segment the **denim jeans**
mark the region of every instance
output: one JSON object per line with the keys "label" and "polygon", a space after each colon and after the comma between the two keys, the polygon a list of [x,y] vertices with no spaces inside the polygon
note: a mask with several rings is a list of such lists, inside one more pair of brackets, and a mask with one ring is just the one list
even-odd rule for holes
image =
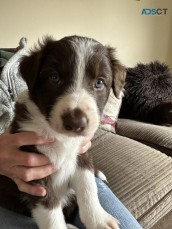
{"label": "denim jeans", "polygon": [[[100,179],[96,178],[96,183],[97,183],[99,199],[101,204],[105,210],[116,218],[117,218],[120,223],[120,229],[142,229],[142,228],[132,215],[105,184]],[[12,212],[0,207],[0,229],[38,229],[33,219],[29,217]],[[79,228],[80,229],[85,229],[79,218],[79,214],[77,214],[74,220],[73,224]]]}

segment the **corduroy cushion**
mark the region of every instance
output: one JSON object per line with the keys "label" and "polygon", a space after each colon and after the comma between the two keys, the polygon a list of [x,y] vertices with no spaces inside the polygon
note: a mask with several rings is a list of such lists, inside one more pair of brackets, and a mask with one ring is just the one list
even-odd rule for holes
{"label": "corduroy cushion", "polygon": [[156,146],[159,146],[170,150],[167,151],[169,152],[171,151],[171,157],[172,155],[172,127],[161,126],[157,125],[150,124],[137,121],[125,119],[119,119],[116,128],[116,130],[118,134],[124,136],[140,141],[146,142]]}
{"label": "corduroy cushion", "polygon": [[172,209],[172,158],[168,157],[164,154],[145,145],[133,140],[108,132],[101,130],[100,129],[90,151],[92,154],[96,165],[103,171],[107,178],[109,185],[112,190],[140,222],[144,229],[149,229],[168,212]]}

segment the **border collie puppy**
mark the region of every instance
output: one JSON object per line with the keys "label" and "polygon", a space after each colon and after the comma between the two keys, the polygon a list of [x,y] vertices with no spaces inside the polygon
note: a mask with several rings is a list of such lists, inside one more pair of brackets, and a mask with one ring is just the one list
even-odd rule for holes
{"label": "border collie puppy", "polygon": [[117,98],[123,89],[125,78],[125,69],[114,56],[114,50],[101,44],[93,39],[75,36],[66,37],[58,41],[48,38],[34,51],[28,56],[23,57],[20,67],[21,75],[26,82],[29,89],[19,96],[15,109],[15,117],[11,125],[10,132],[14,133],[22,131],[32,131],[47,138],[53,138],[54,142],[50,145],[34,146],[30,150],[26,146],[22,148],[23,151],[27,150],[41,153],[47,156],[56,168],[61,168],[55,173],[43,179],[30,182],[39,185],[43,185],[46,189],[47,193],[45,197],[39,197],[33,196],[20,192],[14,182],[6,177],[0,175],[0,205],[9,209],[22,213],[31,213],[40,229],[58,229],[77,228],[69,224],[66,224],[62,209],[70,202],[71,198],[75,193],[81,219],[87,229],[119,229],[117,220],[107,213],[100,205],[98,198],[93,165],[88,153],[78,155],[79,150],[83,141],[93,135],[98,128],[103,109],[108,98],[111,87],[112,87]]}

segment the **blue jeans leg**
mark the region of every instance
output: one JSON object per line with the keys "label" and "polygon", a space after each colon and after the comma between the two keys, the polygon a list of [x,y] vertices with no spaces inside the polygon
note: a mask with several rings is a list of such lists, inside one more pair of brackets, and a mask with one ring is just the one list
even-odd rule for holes
{"label": "blue jeans leg", "polygon": [[26,215],[19,214],[8,210],[0,207],[0,229],[38,229],[37,225],[36,224],[33,219],[33,218],[25,216]]}
{"label": "blue jeans leg", "polygon": [[[119,220],[120,224],[120,229],[143,229],[131,214],[118,199],[112,192],[100,179],[96,178],[96,183],[97,183],[99,199],[101,204],[105,210]],[[0,207],[0,229],[38,229],[37,225],[31,217],[29,217],[9,211],[5,209]],[[85,228],[81,222],[79,217],[79,213],[77,213],[73,223],[76,226],[81,229],[85,229]]]}
{"label": "blue jeans leg", "polygon": [[[120,222],[120,229],[143,229],[132,215],[127,209],[119,200],[107,186],[104,182],[97,178],[96,179],[96,184],[97,182],[99,200],[104,209],[113,216]],[[79,217],[78,213],[74,221],[74,225],[81,229],[85,229],[79,218]]]}

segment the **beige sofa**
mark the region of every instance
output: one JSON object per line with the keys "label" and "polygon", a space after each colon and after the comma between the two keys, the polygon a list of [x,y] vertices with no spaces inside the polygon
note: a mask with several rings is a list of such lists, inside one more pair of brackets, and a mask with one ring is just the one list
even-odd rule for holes
{"label": "beige sofa", "polygon": [[[155,229],[161,228],[162,229],[168,229],[172,228],[172,220],[171,222],[172,214],[172,127],[157,126],[134,121],[130,120],[122,119],[117,121],[116,134],[100,129],[97,132],[91,150],[90,150],[94,158],[96,164],[105,174],[109,183],[109,186],[112,190],[124,204],[132,213],[143,227],[145,229],[149,229],[153,227]],[[168,214],[168,220],[164,220],[165,218]]]}

